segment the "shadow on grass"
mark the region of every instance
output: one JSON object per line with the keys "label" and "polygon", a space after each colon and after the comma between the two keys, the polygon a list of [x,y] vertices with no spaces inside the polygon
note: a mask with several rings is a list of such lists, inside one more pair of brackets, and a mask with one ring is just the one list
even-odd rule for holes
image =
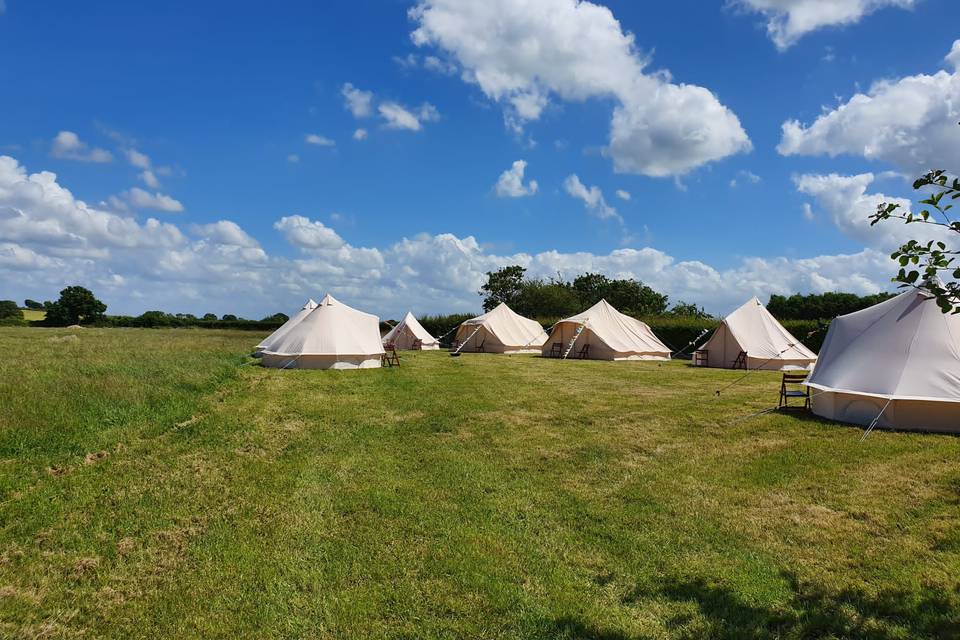
{"label": "shadow on grass", "polygon": [[[925,586],[918,591],[886,590],[874,595],[850,588],[835,592],[816,585],[800,583],[794,575],[784,573],[792,592],[789,602],[782,607],[770,608],[746,602],[731,590],[721,585],[709,584],[702,580],[671,580],[661,583],[654,591],[638,590],[627,600],[668,598],[676,603],[693,603],[708,624],[709,632],[700,627],[694,632],[683,629],[692,619],[687,613],[680,615],[668,622],[668,626],[678,631],[680,638],[699,638],[703,637],[751,640],[770,638],[860,638],[872,640],[892,640],[896,638],[960,638],[960,591],[947,592]],[[573,637],[619,637],[587,635]]]}

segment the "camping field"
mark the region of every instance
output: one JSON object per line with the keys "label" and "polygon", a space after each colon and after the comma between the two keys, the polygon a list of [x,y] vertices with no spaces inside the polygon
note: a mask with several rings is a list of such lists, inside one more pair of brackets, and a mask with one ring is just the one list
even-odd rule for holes
{"label": "camping field", "polygon": [[716,397],[715,391],[740,377],[743,372],[694,370],[683,363],[564,362],[527,356],[404,354],[402,368],[355,371],[264,370],[246,356],[259,335],[227,331],[2,328],[0,369],[0,636],[24,638],[197,638],[254,636],[261,638],[947,638],[960,636],[960,438],[877,431],[861,444],[861,430],[800,415],[771,414],[740,419],[776,404],[780,377],[774,373],[754,373]]}

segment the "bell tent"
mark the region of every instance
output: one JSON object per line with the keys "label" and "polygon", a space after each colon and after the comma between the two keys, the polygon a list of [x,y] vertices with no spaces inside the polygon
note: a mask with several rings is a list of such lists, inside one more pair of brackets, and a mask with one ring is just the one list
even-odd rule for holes
{"label": "bell tent", "polygon": [[410,350],[414,349],[425,350],[434,350],[439,349],[439,341],[430,334],[418,321],[411,312],[407,312],[403,319],[386,334],[381,338],[384,345],[392,344],[398,349]]}
{"label": "bell tent", "polygon": [[274,341],[283,336],[304,319],[311,311],[317,307],[317,303],[313,299],[309,299],[301,309],[293,316],[257,345],[255,349],[257,356],[270,345]]}
{"label": "bell tent", "polygon": [[542,354],[546,357],[579,357],[608,360],[669,360],[671,350],[658,339],[649,326],[641,321],[621,313],[604,299],[583,312],[559,321],[553,326],[548,341],[543,345]]}
{"label": "bell tent", "polygon": [[960,432],[960,315],[943,314],[931,293],[921,288],[909,290],[893,298],[866,309],[836,318],[830,325],[817,365],[806,384],[812,389],[812,409],[815,414],[833,420],[862,425],[874,425],[883,428],[952,432]]}
{"label": "bell tent", "polygon": [[778,370],[786,368],[808,368],[817,361],[817,356],[784,328],[769,312],[758,298],[754,297],[726,317],[707,342],[699,351],[706,352],[705,362],[700,361],[700,365],[717,368],[736,368]]}
{"label": "bell tent", "polygon": [[278,339],[273,341],[263,352],[263,366],[285,368],[338,369],[376,368],[381,366],[381,357],[384,351],[380,338],[378,317],[352,308],[338,301],[328,294],[320,302],[303,320]]}
{"label": "bell tent", "polygon": [[460,344],[457,351],[481,351],[495,353],[539,353],[547,337],[541,325],[537,322],[519,315],[512,311],[504,302],[483,315],[464,321],[457,330],[455,341]]}

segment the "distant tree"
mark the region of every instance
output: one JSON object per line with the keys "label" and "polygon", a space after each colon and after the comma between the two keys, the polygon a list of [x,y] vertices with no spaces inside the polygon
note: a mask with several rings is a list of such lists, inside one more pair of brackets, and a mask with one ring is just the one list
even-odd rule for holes
{"label": "distant tree", "polygon": [[42,310],[44,307],[43,303],[30,299],[26,299],[24,302],[24,307],[28,309],[35,310]]}
{"label": "distant tree", "polygon": [[517,298],[512,306],[516,312],[526,316],[545,318],[562,318],[579,312],[581,306],[579,298],[570,284],[558,279],[542,280],[525,280]]}
{"label": "distant tree", "polygon": [[133,319],[132,323],[134,326],[147,328],[158,327],[168,327],[177,324],[177,320],[176,316],[157,310],[149,310]]}
{"label": "distant tree", "polygon": [[623,313],[636,316],[663,314],[667,310],[668,296],[657,292],[640,281],[632,279],[611,279],[602,274],[588,273],[574,278],[572,285],[584,309],[604,299]]}
{"label": "distant tree", "polygon": [[15,324],[21,324],[23,321],[23,313],[14,300],[0,300],[0,324],[8,325]]}
{"label": "distant tree", "polygon": [[224,314],[221,319],[221,320],[226,321],[237,321],[238,319],[236,315],[230,314]]}
{"label": "distant tree", "polygon": [[289,316],[283,313],[277,313],[263,318],[261,322],[266,322],[283,323],[289,320]]}
{"label": "distant tree", "polygon": [[487,272],[487,282],[482,285],[478,293],[483,297],[483,309],[488,312],[503,302],[512,307],[519,298],[524,285],[525,268],[518,265],[504,267],[494,272]]}
{"label": "distant tree", "polygon": [[207,321],[214,321],[218,320],[218,318],[216,314],[211,313],[207,313],[202,316],[202,320]]}
{"label": "distant tree", "polygon": [[669,315],[680,317],[685,317],[701,319],[709,319],[713,317],[702,308],[692,303],[687,303],[683,301],[679,301],[668,311]]}
{"label": "distant tree", "polygon": [[44,306],[46,310],[45,323],[52,326],[66,326],[83,323],[89,323],[103,319],[107,306],[96,298],[90,290],[80,286],[70,286],[60,291],[60,298],[55,302],[47,302]]}
{"label": "distant tree", "polygon": [[810,294],[806,295],[794,294],[788,297],[776,294],[771,295],[767,307],[771,314],[779,320],[811,320],[830,319],[867,308],[892,297],[895,294],[885,293],[863,296],[849,293],[835,292],[828,292],[821,294]]}

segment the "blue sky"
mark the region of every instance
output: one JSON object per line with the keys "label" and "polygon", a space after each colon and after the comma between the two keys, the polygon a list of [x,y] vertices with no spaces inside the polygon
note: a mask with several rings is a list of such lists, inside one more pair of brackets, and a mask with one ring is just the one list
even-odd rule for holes
{"label": "blue sky", "polygon": [[[394,1],[255,3],[60,3],[8,0],[0,17],[0,156],[0,298],[50,298],[75,280],[92,287],[115,312],[138,313],[146,309],[267,315],[330,291],[356,306],[384,315],[479,309],[475,292],[484,271],[519,261],[541,276],[590,270],[640,278],[671,295],[723,314],[751,295],[843,289],[864,293],[888,286],[886,255],[902,234],[866,229],[863,222],[879,200],[912,197],[908,178],[928,166],[958,167],[960,85],[951,59],[960,7],[949,0],[881,0],[865,13],[858,0],[838,0],[836,14],[826,15],[810,0],[770,0],[576,3],[572,0],[510,2]],[[344,85],[369,93],[369,106],[350,111]],[[498,179],[518,161],[524,162],[522,180],[497,189]]]}

